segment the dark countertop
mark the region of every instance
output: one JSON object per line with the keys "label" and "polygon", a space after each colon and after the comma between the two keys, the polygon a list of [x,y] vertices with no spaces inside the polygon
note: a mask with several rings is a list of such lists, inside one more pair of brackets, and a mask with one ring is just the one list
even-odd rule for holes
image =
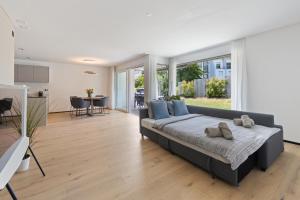
{"label": "dark countertop", "polygon": [[48,98],[45,96],[40,97],[38,96],[29,96],[26,98]]}

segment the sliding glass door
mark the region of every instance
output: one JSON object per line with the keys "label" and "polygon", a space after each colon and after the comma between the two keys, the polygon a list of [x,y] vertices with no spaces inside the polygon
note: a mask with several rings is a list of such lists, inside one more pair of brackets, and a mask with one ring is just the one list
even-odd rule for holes
{"label": "sliding glass door", "polygon": [[125,71],[123,72],[117,72],[116,87],[116,109],[126,112],[128,112],[128,105],[127,101],[128,93],[127,84],[128,86],[127,79],[127,72]]}

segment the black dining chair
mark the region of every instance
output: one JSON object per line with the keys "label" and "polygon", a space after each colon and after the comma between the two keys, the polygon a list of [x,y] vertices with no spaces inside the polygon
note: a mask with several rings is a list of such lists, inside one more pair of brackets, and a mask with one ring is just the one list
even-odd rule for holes
{"label": "black dining chair", "polygon": [[144,107],[144,95],[143,94],[139,94],[135,96],[136,100],[137,107],[140,108]]}
{"label": "black dining chair", "polygon": [[99,109],[99,113],[105,114],[109,114],[104,112],[105,110],[105,109],[109,108],[108,107],[108,103],[109,97],[103,97],[103,98],[95,100],[94,101],[94,105],[95,109]]}
{"label": "black dining chair", "polygon": [[[90,106],[90,102],[89,101],[85,101],[83,98],[72,96],[74,97],[70,97],[71,107],[72,105],[73,109],[72,114],[75,110],[75,115],[78,116],[84,115],[88,114],[88,110]],[[83,111],[86,110],[86,111],[87,112],[82,114],[82,110]]]}
{"label": "black dining chair", "polygon": [[6,124],[7,127],[8,118],[7,114],[6,116],[5,113],[6,111],[10,111],[12,107],[13,99],[11,98],[5,98],[1,100],[0,101],[0,123],[4,122],[2,121],[4,120]]}
{"label": "black dining chair", "polygon": [[76,98],[78,96],[70,96],[70,103],[71,103],[69,111],[71,116],[72,116],[74,111],[75,111],[75,109],[72,104],[72,98]]}
{"label": "black dining chair", "polygon": [[109,97],[107,96],[102,99],[104,99],[104,103],[103,112],[105,114],[109,114],[109,112],[105,112],[105,109],[108,110],[109,101]]}
{"label": "black dining chair", "polygon": [[98,99],[93,101],[94,108],[95,110],[99,110],[98,114],[99,113],[103,113],[104,108],[105,104],[105,97]]}

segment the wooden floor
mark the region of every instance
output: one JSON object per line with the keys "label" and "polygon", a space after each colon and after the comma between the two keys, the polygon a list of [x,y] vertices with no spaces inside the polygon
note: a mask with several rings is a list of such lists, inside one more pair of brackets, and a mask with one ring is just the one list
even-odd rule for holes
{"label": "wooden floor", "polygon": [[[167,200],[176,199],[188,200],[192,199],[201,200],[242,200],[255,199],[259,200],[300,199],[300,146],[285,143],[285,151],[275,163],[265,172],[254,170],[243,180],[239,187],[234,187],[216,179],[212,179],[209,174],[176,156],[164,150],[148,139],[142,140],[139,132],[137,116],[114,111],[110,115],[78,119],[71,119],[68,114],[51,114],[49,118],[49,125],[45,128],[40,129],[37,143],[34,149],[47,175],[46,177],[42,177],[35,163],[31,161],[31,167],[28,172],[16,174],[12,179],[11,184],[15,190],[20,200],[98,200],[123,199],[134,200],[163,199]],[[0,200],[6,200],[10,199],[7,191],[3,189],[0,193]]]}

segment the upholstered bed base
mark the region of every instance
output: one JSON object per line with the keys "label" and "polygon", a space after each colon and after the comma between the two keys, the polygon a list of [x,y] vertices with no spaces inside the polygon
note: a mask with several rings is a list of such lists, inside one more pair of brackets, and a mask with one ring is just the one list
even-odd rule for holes
{"label": "upholstered bed base", "polygon": [[264,171],[268,168],[284,149],[283,142],[283,131],[282,126],[274,125],[274,116],[270,115],[226,110],[189,106],[187,107],[190,113],[204,114],[204,115],[222,118],[231,119],[239,117],[243,114],[246,114],[253,118],[257,124],[269,127],[275,127],[280,128],[280,131],[269,138],[259,150],[253,154],[242,164],[235,170],[232,170],[230,164],[226,164],[207,155],[176,142],[142,126],[141,124],[141,120],[148,117],[148,109],[140,109],[140,132],[142,136],[146,136],[153,141],[159,144],[160,146],[174,154],[178,155],[186,160],[190,161],[197,166],[209,172],[213,177],[217,177],[229,183],[237,186],[244,177],[256,166]]}

